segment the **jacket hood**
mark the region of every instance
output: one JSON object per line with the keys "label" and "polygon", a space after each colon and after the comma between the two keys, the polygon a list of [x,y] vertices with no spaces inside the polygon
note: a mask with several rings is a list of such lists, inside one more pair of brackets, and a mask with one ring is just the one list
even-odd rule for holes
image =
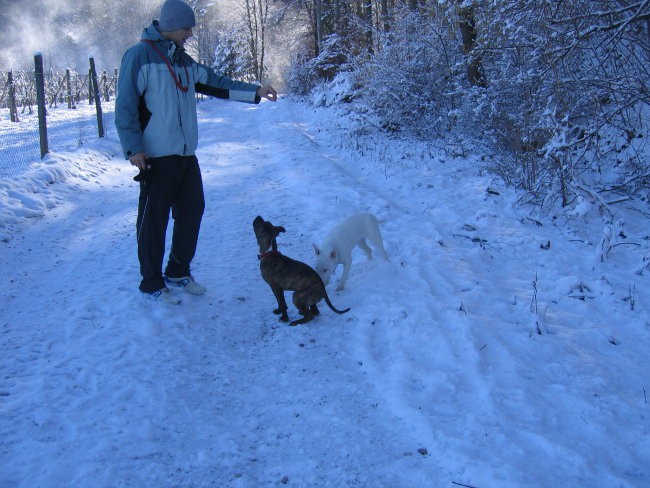
{"label": "jacket hood", "polygon": [[141,39],[144,40],[155,41],[153,42],[165,40],[162,36],[158,28],[158,20],[153,20],[151,25],[143,29],[141,36]]}
{"label": "jacket hood", "polygon": [[141,37],[141,40],[160,43],[164,46],[168,56],[174,63],[185,50],[177,47],[173,42],[168,40],[163,37],[159,29],[158,24],[159,24],[158,20],[154,20],[150,26],[143,29]]}

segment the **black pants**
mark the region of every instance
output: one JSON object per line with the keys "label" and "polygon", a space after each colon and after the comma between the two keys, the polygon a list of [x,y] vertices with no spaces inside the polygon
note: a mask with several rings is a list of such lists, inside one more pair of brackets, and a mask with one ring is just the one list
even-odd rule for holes
{"label": "black pants", "polygon": [[167,156],[148,160],[151,167],[140,182],[140,192],[137,223],[137,233],[138,255],[142,280],[139,288],[142,292],[149,293],[154,292],[165,286],[162,271],[165,248],[165,241],[170,212],[174,221],[173,228],[171,249],[165,273],[169,277],[178,277],[190,275],[190,264],[195,254],[201,221],[205,205],[201,174],[197,158],[193,156]]}

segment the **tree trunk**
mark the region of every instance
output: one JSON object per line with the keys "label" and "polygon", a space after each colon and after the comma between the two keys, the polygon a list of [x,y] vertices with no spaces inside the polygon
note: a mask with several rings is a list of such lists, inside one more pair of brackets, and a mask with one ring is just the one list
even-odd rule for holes
{"label": "tree trunk", "polygon": [[483,68],[480,57],[473,51],[476,45],[477,33],[475,24],[474,9],[472,5],[466,6],[463,5],[463,0],[458,0],[460,5],[458,10],[459,14],[459,26],[461,33],[463,45],[463,51],[468,57],[468,64],[467,71],[469,80],[472,85],[476,86],[487,87],[487,81],[485,78]]}
{"label": "tree trunk", "polygon": [[322,0],[314,0],[314,16],[315,38],[315,56],[319,55],[321,51],[322,41]]}
{"label": "tree trunk", "polygon": [[268,0],[246,0],[246,18],[249,34],[249,47],[255,76],[258,81],[262,81],[265,71],[265,31],[268,14]]}
{"label": "tree trunk", "polygon": [[366,25],[366,31],[365,35],[366,39],[368,53],[372,55],[374,53],[373,38],[372,27],[373,29],[373,20],[372,16],[373,12],[372,5],[372,0],[363,0],[363,4],[362,6],[364,18]]}
{"label": "tree trunk", "polygon": [[388,0],[381,0],[381,12],[383,24],[383,31],[387,33],[388,32],[390,32],[391,22],[390,23],[388,4]]}

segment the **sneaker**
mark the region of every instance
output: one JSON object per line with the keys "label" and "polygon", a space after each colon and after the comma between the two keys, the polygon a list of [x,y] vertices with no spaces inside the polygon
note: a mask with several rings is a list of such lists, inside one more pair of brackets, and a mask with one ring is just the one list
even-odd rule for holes
{"label": "sneaker", "polygon": [[167,303],[175,305],[180,304],[181,300],[179,297],[172,293],[170,289],[166,287],[161,288],[161,289],[149,294],[153,299],[157,300],[161,300]]}
{"label": "sneaker", "polygon": [[197,283],[191,275],[182,277],[174,278],[165,277],[165,281],[169,286],[179,288],[188,293],[195,295],[203,295],[207,289],[204,286]]}

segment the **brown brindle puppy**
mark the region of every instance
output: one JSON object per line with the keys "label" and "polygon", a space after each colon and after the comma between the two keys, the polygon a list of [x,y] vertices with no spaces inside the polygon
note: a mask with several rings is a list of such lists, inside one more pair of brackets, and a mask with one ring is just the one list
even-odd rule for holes
{"label": "brown brindle puppy", "polygon": [[311,321],[319,312],[316,304],[323,299],[333,311],[340,314],[348,312],[349,308],[342,311],[336,309],[331,303],[322,280],[316,271],[306,264],[287,257],[278,252],[276,238],[281,232],[286,232],[282,226],[275,226],[258,215],[252,223],[260,251],[259,259],[261,275],[271,288],[278,303],[278,307],[273,313],[281,315],[280,321],[288,322],[287,307],[283,291],[295,291],[291,300],[304,318],[290,322],[291,326]]}

